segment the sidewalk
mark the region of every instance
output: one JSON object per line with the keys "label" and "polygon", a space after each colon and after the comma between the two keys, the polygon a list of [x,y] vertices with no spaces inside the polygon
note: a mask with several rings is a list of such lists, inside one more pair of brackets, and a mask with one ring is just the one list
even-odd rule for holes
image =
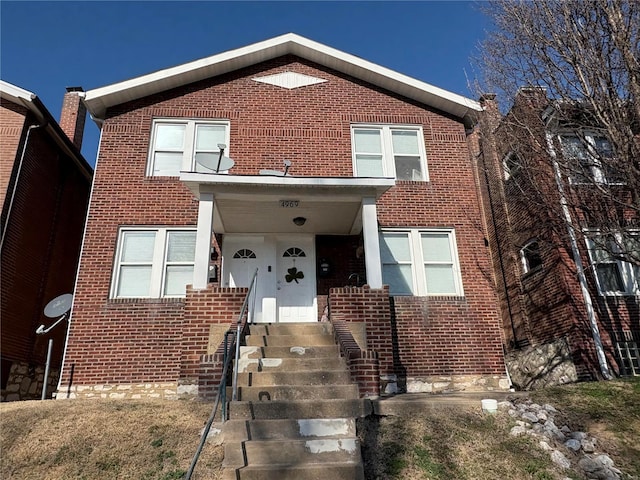
{"label": "sidewalk", "polygon": [[525,392],[497,391],[490,391],[486,392],[476,392],[430,393],[406,393],[369,399],[373,408],[373,413],[380,415],[401,415],[409,413],[418,412],[427,409],[433,409],[458,406],[463,407],[476,407],[481,410],[481,399],[494,399],[499,402],[512,399],[516,397],[525,397],[529,394]]}

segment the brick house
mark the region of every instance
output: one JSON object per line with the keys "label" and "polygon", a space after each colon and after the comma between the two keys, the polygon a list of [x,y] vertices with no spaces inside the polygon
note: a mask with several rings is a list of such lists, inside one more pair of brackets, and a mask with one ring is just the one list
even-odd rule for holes
{"label": "brick house", "polygon": [[48,326],[54,321],[43,316],[43,308],[56,297],[73,291],[93,172],[80,152],[86,111],[80,99],[82,93],[72,88],[65,95],[60,123],[56,121],[36,95],[4,81],[0,81],[0,201],[2,205],[0,256],[0,299],[2,377],[2,400],[40,398],[49,339],[53,339],[49,392],[53,391],[57,383],[67,329],[62,325],[43,335],[35,335],[40,324]]}
{"label": "brick house", "polygon": [[299,36],[286,35],[86,92],[85,103],[102,133],[64,365],[57,397],[208,395],[211,377],[219,376],[219,347],[223,332],[236,321],[256,268],[257,286],[251,313],[256,323],[331,321],[362,395],[401,390],[428,391],[506,388],[506,379],[497,304],[483,229],[477,182],[466,141],[466,131],[479,107],[478,103]]}
{"label": "brick house", "polygon": [[[628,228],[624,233],[612,232],[609,239],[595,226],[603,217],[614,218],[614,210],[625,225],[638,225],[637,211],[619,205],[631,205],[629,187],[598,159],[611,155],[611,144],[596,126],[584,125],[584,116],[559,120],[556,107],[541,88],[525,88],[520,90],[509,113],[501,115],[494,95],[486,95],[481,100],[484,109],[473,135],[480,175],[485,181],[482,189],[498,294],[500,301],[507,362],[513,383],[519,388],[534,388],[539,386],[620,375],[640,374],[639,354],[640,336],[640,271],[637,265],[615,255],[616,243],[640,256],[640,229]],[[593,191],[600,188],[610,190],[612,202],[607,204],[601,196],[593,197]]]}

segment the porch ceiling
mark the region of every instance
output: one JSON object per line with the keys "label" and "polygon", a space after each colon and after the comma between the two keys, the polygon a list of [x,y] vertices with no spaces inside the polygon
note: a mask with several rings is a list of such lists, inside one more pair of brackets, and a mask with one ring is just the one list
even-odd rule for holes
{"label": "porch ceiling", "polygon": [[[377,198],[396,183],[391,178],[314,177],[223,175],[182,172],[181,179],[197,198],[206,192],[214,195],[214,209],[213,230],[219,233],[302,233],[325,234],[356,234],[362,230],[361,209],[362,198]],[[298,226],[292,220],[298,216],[306,219],[304,225]]]}

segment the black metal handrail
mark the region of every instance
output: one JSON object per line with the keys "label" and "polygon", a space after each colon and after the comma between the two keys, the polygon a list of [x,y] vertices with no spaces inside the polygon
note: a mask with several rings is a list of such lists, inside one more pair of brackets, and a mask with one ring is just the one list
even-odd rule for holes
{"label": "black metal handrail", "polygon": [[[190,480],[200,455],[205,443],[219,406],[222,402],[222,419],[225,423],[228,418],[226,394],[228,370],[233,357],[235,360],[235,365],[233,381],[233,391],[232,400],[237,400],[237,378],[238,370],[237,366],[239,358],[239,348],[243,319],[247,313],[247,323],[252,324],[255,307],[255,292],[258,269],[256,269],[236,323],[236,331],[228,330],[224,336],[224,349],[222,377],[218,389],[218,394],[211,414],[205,426],[197,449],[189,469],[183,479]],[[233,336],[233,342],[231,347],[235,352],[234,356],[229,355],[228,340],[228,336]],[[252,310],[248,310],[249,300],[253,296]]]}

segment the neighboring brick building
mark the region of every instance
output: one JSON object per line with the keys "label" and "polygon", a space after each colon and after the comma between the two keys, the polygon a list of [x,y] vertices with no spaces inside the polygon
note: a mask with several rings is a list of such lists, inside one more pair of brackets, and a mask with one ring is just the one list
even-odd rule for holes
{"label": "neighboring brick building", "polygon": [[80,153],[86,110],[80,99],[81,92],[70,89],[65,96],[60,126],[35,94],[0,80],[0,200],[2,204],[0,258],[0,297],[2,380],[2,400],[40,398],[49,338],[53,339],[50,386],[57,385],[66,334],[66,325],[60,325],[45,335],[35,335],[40,324],[48,326],[55,321],[44,317],[43,311],[48,302],[59,296],[73,291],[92,179],[92,170]]}
{"label": "neighboring brick building", "polygon": [[[202,391],[216,365],[221,333],[236,320],[254,271],[258,267],[257,290],[253,312],[257,322],[333,321],[362,395],[402,389],[421,391],[507,388],[499,318],[482,223],[477,181],[466,141],[466,129],[480,106],[473,101],[298,36],[287,35],[90,91],[84,99],[102,134],[59,396],[171,396]],[[221,155],[218,144],[225,144],[221,172],[215,173]]]}
{"label": "neighboring brick building", "polygon": [[[605,137],[595,132],[602,130],[573,121],[559,121],[553,104],[541,88],[527,88],[520,91],[511,110],[503,117],[499,113],[495,95],[486,95],[481,100],[484,109],[472,138],[478,160],[479,174],[484,180],[482,189],[498,294],[500,298],[507,362],[513,383],[519,388],[533,388],[543,385],[618,375],[640,374],[640,310],[640,268],[595,246],[603,237],[587,217],[617,204],[616,211],[626,225],[640,225],[633,209],[619,207],[629,201],[630,190],[597,157],[606,158],[611,150]],[[626,234],[612,234],[640,258],[640,228],[629,228]],[[602,195],[593,201],[593,189],[610,189],[614,201],[607,207]]]}

